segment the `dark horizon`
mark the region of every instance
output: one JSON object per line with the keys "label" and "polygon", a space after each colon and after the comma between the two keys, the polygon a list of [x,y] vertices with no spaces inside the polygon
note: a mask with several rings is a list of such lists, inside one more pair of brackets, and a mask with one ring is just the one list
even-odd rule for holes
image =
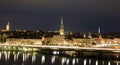
{"label": "dark horizon", "polygon": [[39,30],[48,31],[53,30],[51,31],[59,30],[60,20],[61,17],[63,17],[64,21],[65,31],[72,32],[96,32],[98,31],[98,27],[101,27],[101,32],[120,32],[120,5],[118,0],[99,0],[101,1],[97,0],[50,0],[52,1],[47,0],[43,1],[35,0],[29,0],[21,1],[11,0],[13,1],[5,0],[1,0],[0,3],[0,29],[3,29],[9,20],[12,29],[20,29],[35,30]]}

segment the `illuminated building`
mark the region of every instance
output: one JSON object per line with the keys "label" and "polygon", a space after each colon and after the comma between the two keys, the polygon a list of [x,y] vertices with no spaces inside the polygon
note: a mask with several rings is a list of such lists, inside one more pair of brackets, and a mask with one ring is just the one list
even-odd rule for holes
{"label": "illuminated building", "polygon": [[36,45],[41,45],[42,44],[42,40],[40,39],[27,39],[15,38],[7,38],[6,40],[6,44],[16,44],[21,45],[19,44],[24,44],[33,45],[31,44]]}
{"label": "illuminated building", "polygon": [[63,18],[61,18],[61,21],[59,33],[61,35],[54,35],[52,38],[51,44],[52,42],[52,44],[56,44],[63,45],[65,43],[65,39],[64,28],[63,22]]}
{"label": "illuminated building", "polygon": [[59,44],[60,45],[64,43],[65,37],[66,36],[60,35],[54,35],[52,39],[52,42],[51,43],[55,44]]}

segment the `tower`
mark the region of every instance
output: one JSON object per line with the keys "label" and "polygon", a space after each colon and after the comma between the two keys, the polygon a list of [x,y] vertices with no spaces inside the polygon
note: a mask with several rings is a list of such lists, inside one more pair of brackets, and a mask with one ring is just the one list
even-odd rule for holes
{"label": "tower", "polygon": [[98,34],[101,34],[101,30],[99,26],[98,30]]}
{"label": "tower", "polygon": [[6,26],[6,31],[9,31],[10,29],[10,25],[9,20]]}
{"label": "tower", "polygon": [[63,18],[61,18],[60,30],[60,35],[64,35],[64,27],[63,22]]}
{"label": "tower", "polygon": [[102,38],[101,31],[100,27],[99,26],[98,31],[99,38]]}

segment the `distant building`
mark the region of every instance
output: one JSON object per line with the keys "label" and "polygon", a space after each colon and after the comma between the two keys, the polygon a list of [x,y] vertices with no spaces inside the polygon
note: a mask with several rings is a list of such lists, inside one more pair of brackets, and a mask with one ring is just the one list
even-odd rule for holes
{"label": "distant building", "polygon": [[19,45],[23,44],[28,45],[41,45],[42,43],[41,39],[27,39],[15,38],[7,38],[6,40],[6,44],[14,44]]}
{"label": "distant building", "polygon": [[61,44],[59,45],[64,44],[65,40],[65,36],[61,35],[56,35],[54,36],[53,37],[51,43],[54,44]]}

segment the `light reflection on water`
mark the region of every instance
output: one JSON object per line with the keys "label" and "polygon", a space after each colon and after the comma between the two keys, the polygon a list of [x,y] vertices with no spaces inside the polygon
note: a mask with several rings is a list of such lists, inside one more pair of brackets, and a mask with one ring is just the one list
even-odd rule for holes
{"label": "light reflection on water", "polygon": [[[39,52],[30,52],[14,51],[0,51],[0,65],[120,65],[120,59],[110,59],[112,58],[108,59],[101,59],[84,57],[80,58],[82,57],[74,57],[68,56],[58,55],[42,54]],[[117,58],[118,56],[120,54],[115,54],[115,56],[117,55]]]}

